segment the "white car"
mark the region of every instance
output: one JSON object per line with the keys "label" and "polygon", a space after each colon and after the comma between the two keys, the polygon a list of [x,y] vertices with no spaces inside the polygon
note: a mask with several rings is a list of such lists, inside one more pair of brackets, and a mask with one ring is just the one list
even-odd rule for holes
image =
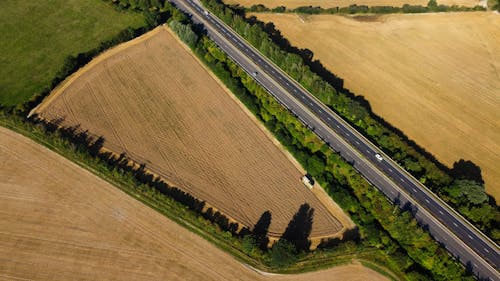
{"label": "white car", "polygon": [[383,158],[380,154],[376,153],[378,154],[375,154],[375,157],[378,159],[376,160],[382,161],[383,159]]}

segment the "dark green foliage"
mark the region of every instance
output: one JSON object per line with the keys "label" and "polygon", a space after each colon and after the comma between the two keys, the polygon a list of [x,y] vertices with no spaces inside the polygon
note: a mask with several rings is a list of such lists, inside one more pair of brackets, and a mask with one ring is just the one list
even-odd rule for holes
{"label": "dark green foliage", "polygon": [[248,12],[263,12],[286,13],[315,14],[378,14],[401,13],[418,13],[441,12],[454,12],[458,11],[462,12],[471,11],[485,11],[486,9],[481,6],[474,6],[476,7],[437,5],[436,0],[430,0],[427,6],[405,4],[401,7],[387,6],[370,6],[353,4],[349,6],[341,7],[324,8],[317,6],[303,6],[291,9],[281,6],[271,9],[261,4],[255,5],[245,9]]}
{"label": "dark green foliage", "polygon": [[[318,62],[311,62],[312,52],[291,47],[286,39],[282,37],[272,24],[265,25],[253,19],[246,19],[216,0],[203,0],[204,5],[234,29],[293,78],[367,137],[381,148],[393,159],[420,181],[433,191],[446,200],[445,192],[453,181],[453,175],[447,167],[440,163],[431,155],[411,141],[399,131],[371,112],[366,103],[343,88],[341,83],[329,74],[324,68],[318,66]],[[452,204],[461,213],[489,235],[495,231],[495,220],[483,221],[488,218],[484,216],[481,220],[473,219],[470,212],[463,212],[464,205]],[[304,158],[309,158],[302,152],[298,151],[296,157],[308,170],[310,164],[313,170],[311,174],[316,177],[317,169],[320,165],[317,160],[303,161]],[[278,130],[274,130],[281,141],[301,137],[294,132],[285,132],[282,127]],[[485,202],[485,209],[493,210],[495,214],[489,218],[499,217],[500,213],[494,203]],[[402,7],[408,12],[418,12],[428,7],[406,5]],[[266,113],[260,113],[265,123],[274,123],[273,118]],[[366,9],[353,5],[348,9]],[[301,146],[309,148],[309,144],[305,143]],[[311,149],[313,153],[317,151]],[[325,80],[327,78],[330,83]]]}
{"label": "dark green foliage", "polygon": [[275,267],[285,267],[289,266],[294,263],[297,259],[297,255],[295,246],[291,243],[286,240],[281,239],[276,242],[273,246],[270,251],[271,265]]}
{"label": "dark green foliage", "polygon": [[172,20],[169,24],[170,28],[177,34],[182,41],[186,43],[189,47],[194,48],[196,43],[198,39],[198,37],[194,32],[192,29],[191,25],[186,25],[181,23],[176,20]]}

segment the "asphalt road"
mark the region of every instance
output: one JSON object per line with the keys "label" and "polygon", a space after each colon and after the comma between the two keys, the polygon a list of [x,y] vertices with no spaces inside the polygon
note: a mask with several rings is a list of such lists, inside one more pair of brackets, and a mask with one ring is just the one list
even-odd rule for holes
{"label": "asphalt road", "polygon": [[[348,161],[374,186],[383,192],[389,200],[401,206],[411,204],[416,218],[422,224],[427,226],[432,236],[438,241],[445,246],[448,251],[465,265],[470,267],[478,277],[494,280],[500,280],[499,268],[500,258],[498,246],[470,224],[450,207],[425,187],[347,123],[261,54],[229,27],[216,17],[211,14],[205,14],[204,9],[199,2],[192,0],[171,0],[177,7],[191,15],[194,22],[202,23],[211,39],[234,60],[283,105],[287,108],[309,127],[334,150],[338,152]],[[375,154],[381,155],[383,160],[376,159]]]}

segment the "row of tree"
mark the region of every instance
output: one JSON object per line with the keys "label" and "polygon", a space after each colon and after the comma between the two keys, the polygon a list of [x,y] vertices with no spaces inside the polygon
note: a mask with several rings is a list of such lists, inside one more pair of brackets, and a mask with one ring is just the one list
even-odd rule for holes
{"label": "row of tree", "polygon": [[[433,240],[431,236],[419,226],[413,218],[411,210],[402,212],[389,203],[379,191],[371,186],[347,163],[337,154],[331,150],[293,115],[283,107],[245,72],[222,52],[211,40],[203,36],[193,50],[235,94],[266,126],[295,157],[327,190],[332,197],[336,201],[348,212],[359,227],[360,241],[363,245],[384,250],[391,257],[388,266],[405,271],[409,279],[416,280],[431,278],[438,280],[452,280],[467,279],[465,272],[457,262],[448,256],[447,251]],[[289,243],[276,243],[269,254],[285,261],[293,261],[293,255],[289,255]],[[320,247],[338,246],[338,241],[326,241]],[[260,240],[256,239],[257,246]]]}
{"label": "row of tree", "polygon": [[473,181],[477,187],[468,191],[477,193],[479,197],[484,198],[485,194],[484,184],[480,175],[480,169],[465,169],[461,176],[457,178],[455,168],[460,169],[465,166],[475,166],[471,161],[458,161],[453,170],[440,163],[430,154],[410,140],[401,132],[373,113],[366,101],[343,88],[343,81],[323,68],[320,62],[312,61],[313,53],[308,50],[301,50],[291,47],[288,41],[270,24],[265,25],[254,18],[246,18],[240,14],[241,10],[234,10],[230,7],[217,0],[202,0],[203,4],[281,68],[313,94],[376,144],[393,159],[419,180],[442,198],[495,241],[500,242],[500,233],[498,229],[500,222],[500,210],[492,196],[482,202],[474,201],[452,200],[453,195],[458,193],[451,191],[457,188],[468,188],[462,180]]}
{"label": "row of tree", "polygon": [[427,6],[405,4],[401,7],[389,6],[376,6],[358,5],[354,4],[346,7],[341,7],[323,8],[319,6],[302,6],[290,9],[284,6],[280,6],[273,8],[269,8],[262,4],[256,4],[244,9],[248,12],[262,12],[285,13],[317,14],[378,14],[401,13],[419,13],[442,12],[455,12],[478,11],[486,11],[484,7],[477,5],[473,7],[460,6],[456,5],[450,5],[437,4],[436,0],[430,0]]}
{"label": "row of tree", "polygon": [[[387,266],[395,270],[406,272],[409,279],[417,280],[431,277],[442,280],[455,280],[465,276],[462,268],[446,254],[412,218],[410,213],[394,209],[380,192],[373,188],[347,163],[334,153],[292,115],[282,107],[246,73],[232,61],[199,29],[193,28],[198,37],[192,48],[195,52],[214,72],[280,140],[297,158],[326,188],[330,194],[352,217],[359,227],[360,244],[384,250],[387,256]],[[175,198],[188,206],[191,210],[198,211],[203,209],[203,204],[191,196],[170,188],[152,175],[145,173],[145,166],[118,167],[127,163],[124,155],[119,156],[103,155],[110,170],[133,174],[135,179],[140,182],[148,182],[147,186],[152,186],[158,194]],[[293,235],[286,235],[264,255],[270,264],[288,264],[305,251],[305,241],[299,242],[292,237],[304,237],[305,228],[291,227],[299,232]],[[84,145],[78,145],[77,150],[87,150],[89,154],[97,155],[104,140],[99,138],[91,141],[74,127],[60,135],[69,135],[73,143],[88,143]],[[163,16],[170,21],[176,13],[182,14],[166,1],[162,7],[148,7],[149,18],[156,21]],[[207,211],[204,216],[211,218],[228,231],[237,229],[219,213]],[[247,229],[231,234],[248,242],[253,241]],[[183,25],[190,26],[190,20],[184,16],[178,16],[177,21]],[[322,243],[322,247],[334,246],[339,247],[339,241],[329,241],[333,243]],[[305,212],[312,216],[312,211]],[[412,234],[408,237],[404,236],[408,233]],[[176,30],[185,30],[183,27]],[[255,247],[251,246],[253,252]]]}

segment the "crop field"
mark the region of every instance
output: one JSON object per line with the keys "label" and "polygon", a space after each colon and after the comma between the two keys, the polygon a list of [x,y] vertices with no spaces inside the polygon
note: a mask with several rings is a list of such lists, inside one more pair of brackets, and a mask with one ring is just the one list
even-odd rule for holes
{"label": "crop field", "polygon": [[374,111],[449,166],[461,158],[472,161],[481,167],[487,192],[496,198],[500,199],[500,172],[497,168],[500,160],[500,18],[496,13],[453,13],[410,15],[386,15],[366,21],[348,17],[329,15],[312,16],[300,18],[296,15],[256,14],[259,19],[265,22],[272,21],[293,46],[311,49],[314,53],[314,59],[318,59],[331,71],[345,80],[345,87],[368,100]]}
{"label": "crop field", "polygon": [[[256,4],[262,4],[267,7],[272,8],[280,6],[284,6],[288,8],[294,8],[302,6],[319,6],[324,8],[339,7],[344,7],[355,4],[357,5],[378,6],[401,6],[405,4],[418,5],[426,6],[429,0],[226,0],[222,2],[229,4],[238,4],[245,7],[249,7]],[[438,4],[467,6],[472,7],[479,4],[479,1],[475,0],[437,0]]]}
{"label": "crop field", "polygon": [[55,74],[62,68],[64,60],[68,55],[75,55],[97,47],[100,42],[110,38],[128,26],[137,27],[143,25],[144,20],[142,15],[138,13],[119,12],[102,0],[55,0],[33,1],[2,0],[1,4],[0,15],[1,20],[0,29],[2,36],[0,47],[0,105],[12,106],[26,101],[35,94],[48,87]]}
{"label": "crop field", "polygon": [[117,188],[59,155],[21,135],[0,127],[0,242],[0,279],[5,280],[291,280],[388,280],[379,274],[356,263],[311,273],[292,275],[262,275],[242,264],[204,239],[194,234],[124,193]]}
{"label": "crop field", "polygon": [[276,236],[281,234],[301,204],[308,203],[315,211],[311,237],[336,236],[346,227],[351,227],[349,221],[332,200],[323,200],[300,182],[303,172],[256,121],[207,71],[187,48],[183,45],[164,27],[160,27],[151,32],[103,54],[70,78],[49,97],[36,111],[47,120],[63,119],[62,126],[79,125],[81,129],[105,138],[104,147],[118,154],[124,152],[137,162],[144,163],[153,172],[160,175],[170,183],[205,201],[228,216],[251,228],[264,212],[270,210],[272,217],[269,233]]}

